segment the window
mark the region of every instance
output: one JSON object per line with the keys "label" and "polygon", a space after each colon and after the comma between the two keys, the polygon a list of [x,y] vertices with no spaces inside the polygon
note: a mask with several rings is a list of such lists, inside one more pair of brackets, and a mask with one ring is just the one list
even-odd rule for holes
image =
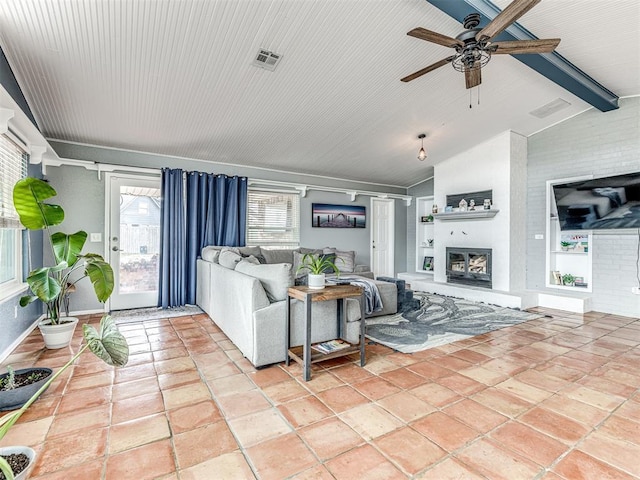
{"label": "window", "polygon": [[255,190],[249,190],[247,203],[247,236],[246,241],[247,245],[271,246],[287,248],[295,248],[299,246],[300,234],[300,199],[298,193],[290,193]]}
{"label": "window", "polygon": [[26,176],[27,160],[27,154],[13,141],[6,135],[0,135],[0,293],[0,300],[16,294],[22,287],[21,225],[16,211],[13,206],[13,187],[18,180]]}

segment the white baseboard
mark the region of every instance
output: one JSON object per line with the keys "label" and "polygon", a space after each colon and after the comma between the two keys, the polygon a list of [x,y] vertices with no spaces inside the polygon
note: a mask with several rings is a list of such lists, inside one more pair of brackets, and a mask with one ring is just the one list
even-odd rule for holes
{"label": "white baseboard", "polygon": [[4,361],[26,338],[37,326],[40,321],[45,318],[45,315],[43,314],[34,321],[17,339],[2,352],[0,352],[0,363],[4,362]]}

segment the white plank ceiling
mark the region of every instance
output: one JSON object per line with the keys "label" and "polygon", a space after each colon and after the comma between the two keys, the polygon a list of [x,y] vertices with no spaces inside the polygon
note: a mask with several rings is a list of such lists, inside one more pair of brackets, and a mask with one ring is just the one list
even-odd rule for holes
{"label": "white plank ceiling", "polygon": [[[0,42],[41,130],[47,138],[79,143],[372,182],[407,187],[429,176],[434,164],[508,129],[527,136],[591,107],[508,55],[494,57],[484,69],[481,88],[471,90],[473,107],[469,108],[470,91],[464,88],[464,76],[447,65],[405,85],[400,78],[451,54],[449,49],[406,36],[406,32],[419,25],[454,37],[464,29],[459,23],[423,0],[47,0],[3,0],[0,4]],[[560,37],[559,53],[620,97],[640,95],[640,3],[636,0],[544,0],[518,22],[539,38]],[[260,47],[284,55],[274,72],[250,65]],[[542,120],[527,113],[561,97],[572,106]],[[422,131],[429,156],[426,162],[416,160]],[[495,0],[502,9],[510,0]]]}

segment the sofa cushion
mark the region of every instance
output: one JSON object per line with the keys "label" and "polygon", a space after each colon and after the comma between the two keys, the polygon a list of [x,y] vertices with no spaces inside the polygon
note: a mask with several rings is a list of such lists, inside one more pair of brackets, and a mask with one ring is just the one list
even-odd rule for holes
{"label": "sofa cushion", "polygon": [[286,263],[293,264],[293,256],[294,250],[290,249],[275,249],[271,250],[267,249],[261,249],[262,254],[265,259],[267,264],[282,263]]}
{"label": "sofa cushion", "polygon": [[218,263],[222,266],[231,269],[235,269],[237,265],[242,259],[241,255],[230,249],[223,249],[220,253],[218,259]]}
{"label": "sofa cushion", "polygon": [[213,263],[218,263],[218,258],[222,247],[214,246],[208,246],[204,247],[201,253],[201,258],[206,261]]}
{"label": "sofa cushion", "polygon": [[239,247],[238,249],[241,256],[246,257],[252,256],[257,257],[262,254],[261,253],[261,248],[258,246],[247,246],[243,247]]}
{"label": "sofa cushion", "polygon": [[354,272],[355,264],[355,251],[340,251],[335,248],[327,247],[323,249],[323,254],[336,254],[336,259],[335,264],[341,272],[350,273]]}
{"label": "sofa cushion", "polygon": [[288,263],[262,264],[255,264],[250,262],[245,259],[238,263],[235,270],[258,279],[261,283],[270,301],[275,302],[287,299],[287,291],[289,287],[293,285],[291,271],[292,265]]}

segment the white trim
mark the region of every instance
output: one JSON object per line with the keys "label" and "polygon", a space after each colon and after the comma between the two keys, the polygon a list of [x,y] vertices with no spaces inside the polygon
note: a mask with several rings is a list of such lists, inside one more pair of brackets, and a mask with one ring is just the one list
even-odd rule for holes
{"label": "white trim", "polygon": [[0,352],[0,363],[3,363],[8,357],[31,333],[37,326],[41,320],[45,318],[45,314],[42,314],[30,325],[25,329],[21,335],[4,350],[5,351]]}
{"label": "white trim", "polygon": [[407,187],[407,189],[409,189],[421,184],[429,180],[431,180],[435,178],[435,176],[433,175],[425,179],[415,183]]}
{"label": "white trim", "polygon": [[[20,281],[15,280],[7,283],[7,285],[3,285],[2,292],[0,296],[0,304],[1,304],[11,298],[24,292],[28,289],[28,284]],[[17,258],[22,258],[21,256]]]}
{"label": "white trim", "polygon": [[143,154],[179,160],[185,160],[202,163],[209,165],[220,165],[238,168],[244,168],[260,170],[282,174],[296,175],[320,178],[333,181],[347,181],[355,183],[374,185],[386,187],[406,189],[406,186],[385,184],[355,180],[350,180],[339,177],[333,177],[315,174],[310,174],[299,172],[293,172],[286,170],[280,170],[266,167],[245,165],[223,162],[186,157],[177,156],[153,152],[118,148],[63,140],[48,137],[47,140],[62,143],[89,147],[99,149],[103,149],[138,154]]}
{"label": "white trim", "polygon": [[297,190],[306,194],[306,190],[314,190],[331,192],[344,193],[350,197],[351,201],[354,201],[356,195],[361,195],[386,199],[400,199],[404,201],[406,206],[410,206],[413,197],[412,196],[389,193],[368,191],[325,186],[318,185],[302,184],[270,180],[254,179],[248,178],[248,185],[256,189],[264,189],[254,185],[262,185],[280,187],[286,189]]}
{"label": "white trim", "polygon": [[[284,192],[289,192],[297,189],[303,198],[308,190],[313,190],[343,193],[349,196],[350,200],[354,202],[357,195],[361,195],[373,197],[400,199],[404,201],[406,206],[410,207],[413,196],[392,193],[361,190],[355,190],[352,188],[344,188],[288,182],[269,180],[254,178],[248,178],[248,186],[263,185],[270,187],[277,187],[289,190],[281,190]],[[43,174],[46,175],[46,167],[58,167],[64,165],[83,167],[88,170],[97,170],[99,180],[102,173],[117,172],[140,173],[151,176],[157,176],[161,174],[161,170],[157,169],[138,167],[133,167],[111,164],[104,164],[91,161],[78,160],[65,158],[49,159],[45,158],[42,162]],[[259,187],[253,187],[259,189],[266,190],[265,188]]]}

